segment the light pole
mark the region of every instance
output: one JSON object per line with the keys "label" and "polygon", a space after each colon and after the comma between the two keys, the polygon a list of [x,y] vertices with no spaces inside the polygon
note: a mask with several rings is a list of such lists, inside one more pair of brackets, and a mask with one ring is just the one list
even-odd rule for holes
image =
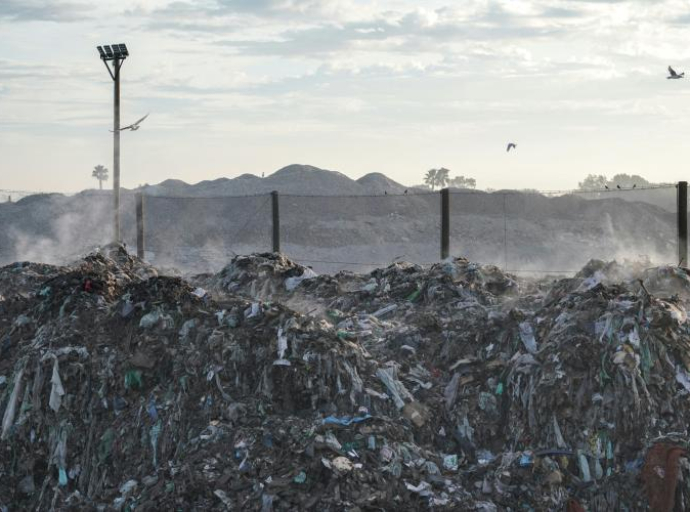
{"label": "light pole", "polygon": [[104,63],[114,83],[114,105],[113,144],[113,185],[114,207],[114,226],[113,241],[118,244],[121,240],[120,233],[120,218],[119,214],[120,198],[120,70],[125,60],[129,55],[127,48],[125,44],[112,44],[97,47],[101,59]]}

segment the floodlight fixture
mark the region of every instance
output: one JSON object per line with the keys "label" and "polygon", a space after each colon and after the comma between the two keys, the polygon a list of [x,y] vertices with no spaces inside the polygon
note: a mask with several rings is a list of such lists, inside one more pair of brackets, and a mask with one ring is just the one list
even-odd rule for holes
{"label": "floodlight fixture", "polygon": [[102,60],[114,60],[116,59],[123,60],[129,56],[128,50],[125,44],[114,44],[110,45],[97,46],[97,49]]}

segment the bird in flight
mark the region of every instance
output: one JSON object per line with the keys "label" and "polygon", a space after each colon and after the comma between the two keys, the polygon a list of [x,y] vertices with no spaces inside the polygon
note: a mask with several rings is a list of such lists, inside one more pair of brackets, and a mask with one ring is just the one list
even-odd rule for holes
{"label": "bird in flight", "polygon": [[512,149],[516,149],[516,144],[511,142],[509,143],[508,143],[506,151],[508,152]]}
{"label": "bird in flight", "polygon": [[668,66],[669,75],[666,79],[679,79],[684,77],[684,72],[683,72],[679,74],[670,66]]}
{"label": "bird in flight", "polygon": [[[132,124],[119,129],[118,131],[122,131],[127,130],[135,131],[139,129],[140,127],[140,123],[141,123],[147,118],[149,114],[146,114],[146,115],[134,123]],[[113,129],[109,131],[113,132]]]}

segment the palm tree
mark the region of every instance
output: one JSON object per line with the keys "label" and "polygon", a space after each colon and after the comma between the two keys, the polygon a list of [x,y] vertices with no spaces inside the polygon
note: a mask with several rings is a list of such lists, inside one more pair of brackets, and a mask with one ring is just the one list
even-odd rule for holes
{"label": "palm tree", "polygon": [[436,180],[437,170],[435,169],[430,169],[426,174],[424,178],[424,183],[431,187],[432,191],[434,190],[437,183]]}
{"label": "palm tree", "polygon": [[102,191],[102,182],[108,180],[108,169],[101,165],[97,165],[92,172],[92,177],[99,181],[99,187]]}
{"label": "palm tree", "polygon": [[436,188],[442,188],[448,185],[449,181],[449,176],[450,170],[443,168],[437,169],[430,169],[426,174],[424,178],[424,183],[430,187],[432,191]]}
{"label": "palm tree", "polygon": [[443,188],[447,186],[449,181],[449,176],[450,170],[445,168],[441,168],[436,171],[436,184],[439,188]]}

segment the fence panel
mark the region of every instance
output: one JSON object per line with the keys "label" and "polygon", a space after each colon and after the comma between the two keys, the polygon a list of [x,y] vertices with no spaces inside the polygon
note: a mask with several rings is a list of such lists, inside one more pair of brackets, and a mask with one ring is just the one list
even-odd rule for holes
{"label": "fence panel", "polygon": [[[112,240],[112,195],[90,191],[86,191],[69,198],[61,194],[42,194],[30,195],[17,201],[0,203],[0,265],[18,261],[32,261],[59,264],[71,261]],[[129,197],[123,194],[122,203],[124,213],[129,207]]]}
{"label": "fence panel", "polygon": [[451,189],[450,196],[450,256],[463,256],[473,261],[505,267],[505,233],[504,198],[502,194],[470,190]]}
{"label": "fence panel", "polygon": [[586,200],[582,215],[586,216],[591,225],[591,229],[598,237],[590,236],[593,240],[593,249],[587,252],[598,259],[626,259],[641,260],[648,259],[653,264],[678,264],[677,188],[673,185],[655,187],[615,189],[598,192],[578,192],[572,196]]}
{"label": "fence panel", "polygon": [[311,266],[319,272],[336,272],[340,270],[363,272],[401,260],[417,263],[438,262],[440,250],[440,194],[435,192],[397,195],[357,196],[304,196],[280,194],[281,225],[281,250],[290,258]]}
{"label": "fence panel", "polygon": [[232,255],[271,251],[271,195],[253,196],[204,198],[145,196],[146,258],[156,265],[173,266],[196,272],[217,271],[231,259]]}
{"label": "fence panel", "polygon": [[571,193],[550,196],[535,192],[511,191],[484,192],[451,190],[451,254],[464,256],[474,261],[499,265],[511,272],[573,274],[591,259],[648,261],[652,264],[677,264],[678,248],[676,214],[676,190],[674,186],[652,188]]}

